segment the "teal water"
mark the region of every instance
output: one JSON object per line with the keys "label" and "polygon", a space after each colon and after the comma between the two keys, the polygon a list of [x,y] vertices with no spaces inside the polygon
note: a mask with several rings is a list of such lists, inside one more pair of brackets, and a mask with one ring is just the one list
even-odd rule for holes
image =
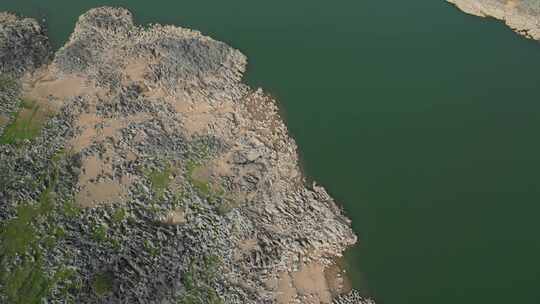
{"label": "teal water", "polygon": [[348,253],[349,271],[355,286],[373,295],[383,304],[415,304],[540,303],[540,220],[540,144],[537,138],[540,131],[540,44],[517,36],[500,23],[465,15],[443,1],[428,0],[392,1],[373,0],[221,1],[200,0],[168,1],[162,0],[144,1],[2,0],[0,10],[10,10],[36,17],[46,17],[55,46],[60,46],[69,34],[78,15],[96,5],[121,5],[130,8],[141,23],[154,22],[179,24],[197,29],[242,50],[251,59],[247,81],[254,86],[261,86],[280,99],[290,129],[300,146],[306,172],[329,190],[345,208],[360,239],[360,245]]}

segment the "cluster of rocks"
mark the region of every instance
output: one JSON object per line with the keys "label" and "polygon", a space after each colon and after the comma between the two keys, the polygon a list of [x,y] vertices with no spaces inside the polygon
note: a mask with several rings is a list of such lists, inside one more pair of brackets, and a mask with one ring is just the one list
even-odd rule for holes
{"label": "cluster of rocks", "polygon": [[50,57],[50,48],[49,41],[42,27],[36,20],[29,18],[19,18],[12,14],[0,12],[0,70],[4,73],[9,73],[21,76],[26,71],[35,69],[48,61]]}
{"label": "cluster of rocks", "polygon": [[[47,120],[37,137],[0,146],[0,238],[7,245],[9,225],[20,225],[34,234],[23,252],[19,246],[11,252],[0,252],[0,302],[25,303],[21,294],[33,295],[29,286],[12,286],[7,280],[30,262],[46,287],[35,294],[53,303],[63,303],[68,299],[77,303],[332,303],[371,303],[356,292],[337,297],[343,291],[339,286],[331,289],[325,271],[356,239],[349,221],[323,187],[308,185],[299,167],[296,144],[289,136],[274,100],[259,90],[254,90],[241,82],[247,59],[239,51],[192,30],[171,26],[153,25],[145,29],[135,25],[130,12],[124,9],[97,8],[81,16],[68,42],[46,63],[48,44],[37,22],[4,14],[0,19],[0,71],[11,79],[9,89],[0,94],[0,110],[7,115],[20,107],[20,97],[31,99],[49,112]],[[33,208],[32,222],[17,221],[27,204]],[[305,276],[318,282],[311,285],[302,281]]]}
{"label": "cluster of rocks", "polygon": [[334,304],[376,304],[373,300],[366,298],[359,293],[358,291],[354,290],[351,291],[351,292],[345,295],[341,295],[334,299]]}
{"label": "cluster of rocks", "polygon": [[8,13],[0,12],[0,69],[3,73],[0,77],[0,133],[4,127],[2,122],[7,120],[7,117],[16,110],[18,106],[17,100],[18,84],[11,78],[5,74],[21,77],[26,71],[31,71],[40,66],[49,60],[50,48],[47,37],[42,28],[34,19],[26,18],[19,18],[14,15]]}
{"label": "cluster of rocks", "polygon": [[446,0],[454,4],[463,11],[470,14],[482,17],[492,17],[503,21],[511,28],[518,33],[528,38],[540,40],[540,0]]}

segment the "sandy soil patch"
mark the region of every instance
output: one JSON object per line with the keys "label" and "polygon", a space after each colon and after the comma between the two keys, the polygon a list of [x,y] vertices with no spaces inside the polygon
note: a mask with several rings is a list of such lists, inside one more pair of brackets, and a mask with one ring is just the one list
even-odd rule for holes
{"label": "sandy soil patch", "polygon": [[222,177],[229,176],[233,176],[232,163],[233,152],[228,152],[224,154],[223,154],[218,158],[211,162],[211,164],[212,172],[218,176]]}
{"label": "sandy soil patch", "polygon": [[309,299],[307,303],[331,303],[332,297],[324,273],[324,268],[322,265],[315,263],[303,265],[298,272],[292,272],[291,276],[294,286],[298,294],[306,297]]}
{"label": "sandy soil patch", "polygon": [[512,10],[516,8],[520,4],[520,0],[507,0],[505,4],[505,8],[508,10]]}
{"label": "sandy soil patch", "polygon": [[143,59],[139,59],[141,60],[133,60],[129,62],[128,63],[125,68],[124,73],[129,80],[135,82],[144,82],[144,77],[145,75],[148,71],[149,62]]}
{"label": "sandy soil patch", "polygon": [[[79,177],[79,185],[81,190],[77,195],[77,203],[83,207],[93,207],[102,204],[108,204],[116,202],[124,202],[127,197],[129,186],[134,182],[134,177],[128,176],[124,176],[119,180],[114,180],[114,175],[112,161],[116,153],[111,146],[107,146],[107,152],[101,157],[94,155],[87,156],[83,161],[83,168],[82,173]],[[75,136],[68,144],[69,148],[78,153],[96,143],[104,143],[107,139],[111,139],[114,143],[119,139],[120,131],[128,126],[132,123],[140,123],[152,118],[148,113],[141,113],[121,118],[117,118],[109,119],[98,116],[94,110],[89,113],[81,114],[77,119],[76,126],[81,132],[80,136]],[[137,157],[135,153],[128,151],[127,160],[135,160]]]}
{"label": "sandy soil patch", "polygon": [[103,181],[95,183],[87,183],[76,196],[76,200],[78,205],[83,208],[95,207],[99,205],[116,203],[120,202],[124,202],[128,195],[127,186],[133,182],[130,177],[124,176],[121,181],[116,181],[112,180],[108,181]]}
{"label": "sandy soil patch", "polygon": [[108,149],[106,153],[101,157],[97,155],[91,155],[83,159],[82,172],[79,177],[79,182],[80,190],[76,198],[77,203],[82,207],[93,207],[100,204],[106,204],[123,201],[127,194],[127,188],[132,182],[131,178],[127,177],[123,177],[120,181],[114,180],[112,161],[113,152]]}
{"label": "sandy soil patch", "polygon": [[84,113],[77,118],[76,125],[81,131],[80,135],[73,138],[68,144],[74,151],[79,152],[95,143],[103,142],[108,138],[112,139],[115,143],[120,135],[120,131],[128,126],[132,123],[141,123],[150,119],[150,115],[146,113],[140,113],[122,118],[112,119],[103,118],[98,116],[94,113]]}
{"label": "sandy soil patch", "polygon": [[[221,104],[212,105],[202,100],[197,100],[193,101],[188,99],[164,97],[164,100],[172,106],[179,117],[188,136],[201,135],[210,133],[219,132],[220,120],[226,120],[225,116],[229,113],[234,113],[234,109],[232,104],[228,102],[225,102]],[[227,125],[224,122],[223,125]]]}
{"label": "sandy soil patch", "polygon": [[130,151],[129,150],[126,154],[126,159],[129,161],[134,161],[138,159],[137,153],[136,155],[134,152]]}
{"label": "sandy soil patch", "polygon": [[100,119],[93,113],[85,113],[80,115],[76,121],[76,127],[83,130],[81,134],[71,139],[68,144],[69,148],[76,152],[79,152],[86,147],[90,146],[92,144],[93,140],[97,134],[95,127],[96,124],[100,122]]}
{"label": "sandy soil patch", "polygon": [[107,146],[106,151],[102,156],[96,155],[90,155],[83,159],[82,164],[82,172],[79,176],[78,186],[81,188],[76,197],[76,201],[80,207],[94,207],[103,204],[109,204],[117,202],[124,202],[128,195],[129,186],[135,181],[135,177],[124,175],[119,179],[115,179],[115,175],[113,169],[113,160],[115,153],[111,146]]}
{"label": "sandy soil patch", "polygon": [[150,74],[152,72],[151,67],[152,66],[159,63],[160,61],[159,59],[153,56],[144,56],[142,57],[130,58],[125,65],[123,70],[124,80],[124,84],[128,84],[129,82],[144,83],[146,75]]}
{"label": "sandy soil patch", "polygon": [[344,263],[341,259],[337,259],[335,264],[325,267],[324,273],[329,290],[333,296],[335,296],[348,293],[352,290],[352,286],[351,282],[347,276]]}
{"label": "sandy soil patch", "polygon": [[277,282],[277,295],[276,299],[279,304],[288,304],[296,298],[297,294],[297,290],[293,287],[291,278],[288,272],[284,272],[279,275]]}
{"label": "sandy soil patch", "polygon": [[247,253],[251,251],[257,247],[258,246],[258,242],[257,239],[253,238],[248,239],[244,240],[243,240],[238,243],[238,247],[242,252]]}
{"label": "sandy soil patch", "polygon": [[122,176],[119,180],[115,180],[113,174],[113,169],[111,161],[112,154],[109,150],[102,158],[96,155],[91,155],[83,160],[83,169],[79,179],[80,190],[76,197],[77,204],[83,208],[92,207],[103,204],[111,204],[117,202],[124,202],[128,195],[128,188],[136,179],[132,176]]}
{"label": "sandy soil patch", "polygon": [[65,75],[61,77],[53,76],[54,72],[47,70],[37,74],[34,79],[26,80],[23,87],[24,92],[23,96],[28,99],[33,100],[41,104],[46,104],[57,110],[63,105],[66,99],[78,96],[89,95],[104,94],[104,92],[89,82],[88,82],[86,78],[78,75]]}
{"label": "sandy soil patch", "polygon": [[295,298],[301,299],[304,304],[312,304],[331,303],[334,296],[347,293],[351,290],[351,286],[344,272],[342,263],[338,260],[336,264],[326,267],[319,263],[314,262],[302,264],[299,270],[291,273],[285,272],[281,272],[276,279],[267,282],[268,288],[275,291],[278,304],[284,304],[294,303]]}

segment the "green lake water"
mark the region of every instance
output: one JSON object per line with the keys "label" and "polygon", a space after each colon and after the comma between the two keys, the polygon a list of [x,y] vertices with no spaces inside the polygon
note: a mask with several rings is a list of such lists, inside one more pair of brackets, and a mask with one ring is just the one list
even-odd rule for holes
{"label": "green lake water", "polygon": [[35,17],[46,17],[52,39],[57,48],[67,38],[78,15],[96,5],[122,5],[131,9],[139,22],[173,23],[197,29],[242,50],[250,59],[247,81],[254,86],[261,86],[280,100],[289,127],[300,147],[306,173],[325,186],[344,207],[360,239],[360,245],[348,252],[349,273],[356,287],[376,297],[381,304],[477,304],[540,303],[540,142],[540,43],[521,38],[498,22],[466,15],[441,0],[386,1],[382,0],[276,0],[272,1],[230,0],[139,1],[1,0],[0,10],[9,10]]}

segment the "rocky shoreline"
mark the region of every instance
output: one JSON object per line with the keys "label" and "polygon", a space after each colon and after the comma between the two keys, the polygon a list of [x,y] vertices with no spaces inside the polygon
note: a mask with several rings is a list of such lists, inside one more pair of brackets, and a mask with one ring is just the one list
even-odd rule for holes
{"label": "rocky shoreline", "polygon": [[540,40],[540,0],[446,0],[466,13],[482,17],[492,17],[502,21],[512,29],[521,35],[534,40]]}
{"label": "rocky shoreline", "polygon": [[195,31],[174,26],[153,25],[146,27],[136,25],[130,12],[124,9],[104,7],[91,10],[80,17],[68,43],[52,55],[45,31],[36,21],[4,13],[0,17],[0,303],[75,303],[373,303],[353,291],[347,290],[343,271],[329,271],[334,263],[357,239],[350,227],[350,222],[325,190],[316,184],[308,185],[298,165],[297,147],[278,113],[276,102],[261,90],[254,90],[241,82],[248,58],[237,50]]}

